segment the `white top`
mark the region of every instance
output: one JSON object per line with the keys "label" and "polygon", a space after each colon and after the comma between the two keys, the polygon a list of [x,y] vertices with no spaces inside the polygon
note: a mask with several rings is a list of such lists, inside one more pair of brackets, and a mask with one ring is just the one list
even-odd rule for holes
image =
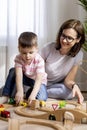
{"label": "white top", "polygon": [[74,65],[81,64],[81,62],[83,57],[83,53],[82,51],[78,51],[80,52],[74,57],[69,56],[65,55],[61,55],[59,51],[60,50],[56,50],[55,45],[55,43],[51,42],[53,43],[48,44],[43,48],[42,49],[40,53],[43,58],[45,61],[45,66],[46,72],[48,76],[47,79],[48,83],[47,84],[48,86],[54,83],[59,82],[65,78],[71,69]]}

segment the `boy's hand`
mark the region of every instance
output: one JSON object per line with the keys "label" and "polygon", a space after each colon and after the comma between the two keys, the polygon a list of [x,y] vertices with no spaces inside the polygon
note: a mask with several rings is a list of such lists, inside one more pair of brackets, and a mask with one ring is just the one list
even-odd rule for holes
{"label": "boy's hand", "polygon": [[35,100],[36,100],[35,97],[33,97],[30,95],[28,99],[28,106],[31,106],[34,99]]}
{"label": "boy's hand", "polygon": [[15,97],[16,104],[19,104],[21,100],[22,102],[23,100],[23,92],[18,91],[15,96]]}
{"label": "boy's hand", "polygon": [[28,99],[28,106],[31,106],[32,104],[32,100]]}

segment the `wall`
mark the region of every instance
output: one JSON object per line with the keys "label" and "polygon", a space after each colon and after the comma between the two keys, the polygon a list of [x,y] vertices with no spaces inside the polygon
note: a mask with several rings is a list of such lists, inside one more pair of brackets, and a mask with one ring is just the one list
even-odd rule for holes
{"label": "wall", "polygon": [[48,41],[55,40],[56,36],[56,32],[57,33],[60,26],[64,21],[68,19],[75,18],[81,20],[83,23],[84,18],[86,14],[82,8],[78,5],[78,0],[47,0],[47,9],[48,25],[48,30],[49,34],[48,37]]}

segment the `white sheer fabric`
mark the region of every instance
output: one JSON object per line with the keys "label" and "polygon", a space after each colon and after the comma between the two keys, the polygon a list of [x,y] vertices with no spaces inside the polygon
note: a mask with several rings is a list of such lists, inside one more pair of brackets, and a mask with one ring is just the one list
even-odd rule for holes
{"label": "white sheer fabric", "polygon": [[40,49],[46,42],[53,41],[56,39],[56,35],[59,28],[62,23],[67,19],[73,18],[77,18],[81,19],[81,17],[83,17],[81,9],[79,14],[79,9],[77,3],[78,0],[36,0],[0,0],[0,87],[4,84],[6,77],[8,73],[9,68],[13,67],[14,65],[14,58],[17,53],[18,53],[17,44],[17,39],[21,32],[26,31],[31,31],[35,32],[38,36],[38,41]]}
{"label": "white sheer fabric", "polygon": [[38,38],[39,46],[44,43],[48,41],[46,40],[47,36],[47,25],[46,8],[46,0],[0,0],[0,60],[1,58],[0,67],[0,75],[1,73],[0,82],[0,87],[3,83],[5,79],[6,73],[8,73],[9,68],[13,66],[14,66],[14,58],[17,52],[17,42],[18,36],[19,36],[21,32],[26,31],[31,31],[35,32],[38,36]]}

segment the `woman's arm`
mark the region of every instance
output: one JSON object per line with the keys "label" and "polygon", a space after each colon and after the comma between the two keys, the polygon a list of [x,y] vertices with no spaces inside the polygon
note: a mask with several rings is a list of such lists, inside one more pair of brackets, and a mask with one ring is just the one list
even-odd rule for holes
{"label": "woman's arm", "polygon": [[78,65],[73,66],[72,68],[66,77],[64,81],[64,83],[68,88],[72,89],[73,85],[74,83],[75,85],[75,78],[77,73],[78,67]]}
{"label": "woman's arm", "polygon": [[66,77],[64,83],[68,88],[72,89],[73,97],[77,96],[78,98],[78,102],[81,103],[83,102],[84,98],[81,92],[80,91],[79,87],[78,86],[75,82],[75,79],[78,68],[78,65],[77,65],[73,66],[73,67]]}

